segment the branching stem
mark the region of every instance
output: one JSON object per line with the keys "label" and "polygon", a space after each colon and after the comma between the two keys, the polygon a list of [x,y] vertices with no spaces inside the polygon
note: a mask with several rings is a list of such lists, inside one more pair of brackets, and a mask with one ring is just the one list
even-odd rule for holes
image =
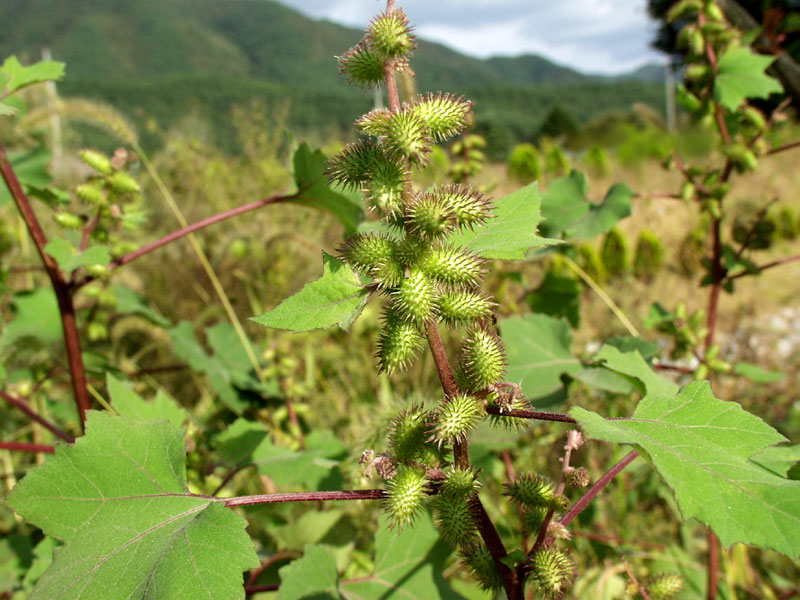
{"label": "branching stem", "polygon": [[31,409],[24,400],[15,397],[5,392],[0,390],[0,397],[8,403],[21,411],[32,420],[38,423],[50,431],[55,435],[68,443],[73,443],[75,438],[62,430],[54,424]]}

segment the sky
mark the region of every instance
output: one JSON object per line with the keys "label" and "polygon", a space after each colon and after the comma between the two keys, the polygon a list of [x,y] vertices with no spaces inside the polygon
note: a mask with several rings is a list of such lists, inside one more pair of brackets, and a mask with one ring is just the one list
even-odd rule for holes
{"label": "sky", "polygon": [[[648,62],[664,63],[664,56],[649,48],[656,26],[646,13],[646,0],[397,0],[408,15],[419,37],[442,43],[463,53],[483,58],[496,55],[513,56],[529,53],[542,55],[558,63],[589,73],[617,74],[629,71]],[[370,19],[384,10],[386,0],[278,0],[314,18],[323,18],[345,25],[364,29]]]}

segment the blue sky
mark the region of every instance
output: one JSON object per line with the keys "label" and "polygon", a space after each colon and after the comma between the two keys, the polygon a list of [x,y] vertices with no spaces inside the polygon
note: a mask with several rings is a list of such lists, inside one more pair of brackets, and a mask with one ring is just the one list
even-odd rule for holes
{"label": "blue sky", "polygon": [[[585,72],[614,74],[629,71],[647,62],[664,62],[663,57],[649,48],[655,26],[646,13],[646,0],[398,0],[398,6],[404,7],[420,37],[443,43],[462,52],[481,57],[496,55],[513,56],[533,52]],[[371,17],[385,9],[385,0],[278,0],[314,18],[323,18],[346,25],[363,28]]]}

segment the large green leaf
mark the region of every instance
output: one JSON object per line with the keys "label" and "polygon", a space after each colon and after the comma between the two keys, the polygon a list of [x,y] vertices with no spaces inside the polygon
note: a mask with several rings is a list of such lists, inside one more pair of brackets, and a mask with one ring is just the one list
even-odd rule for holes
{"label": "large green leaf", "polygon": [[367,300],[368,295],[357,274],[344,262],[328,254],[323,252],[323,274],[321,278],[308,284],[296,294],[287,299],[271,311],[251,319],[259,324],[278,329],[285,329],[297,332],[328,328],[337,325],[347,330],[361,312]]}
{"label": "large green leaf", "polygon": [[314,490],[335,490],[341,487],[343,478],[338,465],[348,454],[347,448],[328,430],[316,430],[306,437],[305,450],[293,451],[284,447],[273,445],[269,437],[264,438],[252,452],[252,460],[261,474],[269,476],[278,486],[297,486]]}
{"label": "large green leaf", "polygon": [[30,600],[44,599],[119,600],[134,598],[193,600],[197,598],[236,599],[242,598],[242,571],[260,564],[245,530],[246,522],[220,500],[188,493],[185,472],[185,446],[182,432],[165,421],[139,421],[92,411],[88,412],[86,434],[71,446],[58,445],[55,454],[42,466],[31,471],[10,494],[7,503],[25,519],[66,544],[55,552],[54,562],[36,585]]}
{"label": "large green leaf", "polygon": [[585,174],[573,170],[569,175],[552,181],[542,198],[543,227],[547,235],[555,236],[561,234],[568,239],[590,239],[608,232],[622,219],[630,215],[632,210],[631,200],[633,192],[627,185],[619,183],[613,185],[608,191],[602,203],[593,203],[588,200],[588,181]]}
{"label": "large green leaf", "polygon": [[734,372],[738,374],[746,377],[752,381],[758,383],[768,383],[780,381],[786,378],[786,374],[778,372],[765,370],[761,366],[745,362],[740,362],[735,367]]}
{"label": "large green leaf", "polygon": [[166,420],[176,427],[181,427],[187,419],[187,412],[160,389],[151,403],[145,400],[137,394],[127,385],[107,372],[106,377],[106,384],[112,405],[120,415],[144,420],[159,419]]}
{"label": "large green leaf", "polygon": [[307,144],[303,142],[295,152],[293,158],[294,174],[299,196],[289,202],[328,211],[338,218],[345,230],[345,235],[349,235],[355,232],[358,226],[365,218],[364,211],[358,196],[339,189],[332,189],[325,174],[328,162],[326,156],[319,150],[312,151]]}
{"label": "large green leaf", "polygon": [[782,88],[779,82],[765,73],[768,66],[775,60],[775,56],[764,56],[756,54],[747,47],[735,47],[726,51],[720,58],[718,64],[718,73],[714,83],[714,95],[716,100],[729,110],[735,111],[744,100],[750,98],[766,98],[773,93],[780,93]]}
{"label": "large green leaf", "polygon": [[[20,182],[28,192],[31,187],[44,188],[50,183],[51,178],[48,172],[48,166],[52,157],[51,153],[43,147],[39,147],[27,153],[10,153],[9,159]],[[6,204],[12,198],[5,181],[0,181],[0,207]]]}
{"label": "large green leaf", "polygon": [[453,590],[442,575],[450,550],[442,540],[429,515],[426,511],[409,527],[397,534],[389,529],[387,519],[383,517],[376,538],[376,548],[375,571],[370,577],[353,582],[340,584],[340,591],[346,600],[385,599],[424,600],[463,600],[462,596]]}
{"label": "large green leaf", "polygon": [[164,317],[155,313],[149,305],[146,297],[119,283],[115,283],[111,286],[117,302],[116,311],[122,314],[134,314],[140,316],[156,325],[163,327],[169,327],[170,321]]}
{"label": "large green leaf", "polygon": [[507,381],[520,384],[525,395],[532,400],[554,393],[562,387],[561,378],[562,373],[573,374],[581,370],[581,363],[571,353],[572,340],[568,323],[562,319],[556,319],[542,314],[529,314],[522,316],[510,317],[499,322],[499,326],[508,356],[508,366]]}
{"label": "large green leaf", "polygon": [[577,328],[580,321],[580,296],[583,289],[579,281],[571,277],[558,274],[558,273],[550,269],[545,275],[540,285],[526,297],[528,304],[533,312],[540,313],[556,317],[565,317],[573,328]]}
{"label": "large green leaf", "polygon": [[708,382],[697,382],[685,386],[676,395],[652,393],[641,400],[632,418],[607,420],[595,413],[576,407],[570,413],[590,437],[616,443],[632,444],[645,453],[654,467],[672,489],[684,518],[695,518],[710,526],[726,546],[739,542],[770,548],[792,557],[800,555],[800,483],[780,476],[754,462],[754,455],[786,438],[758,418],[746,412],[738,404],[715,399]]}
{"label": "large green leaf", "polygon": [[495,206],[494,217],[483,226],[470,230],[466,230],[453,237],[451,241],[482,257],[491,259],[524,260],[530,249],[548,246],[560,242],[541,237],[538,233],[538,226],[542,219],[540,212],[541,200],[536,181],[494,202]]}
{"label": "large green leaf", "polygon": [[5,76],[4,81],[4,91],[10,93],[33,84],[60,79],[63,75],[65,66],[64,63],[53,61],[40,61],[28,66],[22,66],[16,56],[9,56],[0,67],[0,72]]}

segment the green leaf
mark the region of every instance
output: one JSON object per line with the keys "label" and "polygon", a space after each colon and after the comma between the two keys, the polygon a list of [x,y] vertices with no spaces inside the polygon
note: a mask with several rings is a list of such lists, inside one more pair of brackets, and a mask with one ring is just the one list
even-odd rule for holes
{"label": "green leaf", "polygon": [[527,301],[532,311],[556,317],[565,317],[573,328],[577,328],[580,321],[580,296],[583,289],[580,282],[571,277],[560,275],[549,269],[540,285],[527,296]]}
{"label": "green leaf", "polygon": [[656,356],[659,351],[659,346],[655,343],[647,341],[640,337],[628,336],[623,336],[613,336],[605,340],[605,344],[616,348],[622,352],[638,351],[644,359],[649,360]]}
{"label": "green leaf", "polygon": [[218,500],[188,493],[185,472],[185,446],[182,432],[165,421],[139,421],[92,411],[88,412],[86,434],[71,446],[57,445],[55,454],[42,466],[30,471],[11,493],[6,502],[25,519],[66,544],[55,552],[54,562],[35,587],[30,600],[46,599],[117,600],[146,597],[193,600],[200,597],[239,599],[243,596],[242,571],[260,564],[245,529],[246,521]]}
{"label": "green leaf", "polygon": [[741,542],[775,550],[792,557],[800,555],[800,482],[787,479],[765,469],[751,459],[767,447],[786,440],[783,436],[760,419],[746,412],[738,404],[715,399],[707,382],[697,382],[685,386],[676,395],[652,393],[641,400],[632,418],[606,420],[595,413],[576,407],[569,411],[590,437],[611,442],[634,445],[646,454],[654,467],[672,489],[684,518],[695,518],[710,526],[726,546]]}
{"label": "green leaf", "polygon": [[762,452],[753,457],[752,461],[782,477],[787,477],[791,479],[798,479],[792,475],[793,468],[800,462],[800,445],[779,445],[768,447]]}
{"label": "green leaf", "polygon": [[280,548],[289,549],[302,549],[305,545],[317,543],[324,538],[333,527],[345,513],[342,509],[326,508],[324,510],[307,512],[298,519],[292,520],[285,525],[270,532],[278,543]]}
{"label": "green leaf", "polygon": [[338,325],[343,329],[347,330],[361,313],[367,300],[368,295],[357,274],[345,263],[323,251],[323,274],[321,278],[308,284],[295,295],[287,299],[271,311],[250,319],[257,323],[272,328],[303,332],[315,329],[323,329]]}
{"label": "green leaf", "polygon": [[529,250],[559,243],[558,241],[544,238],[538,235],[538,227],[542,219],[540,212],[541,200],[536,181],[494,202],[495,208],[494,213],[495,217],[486,224],[473,230],[465,230],[451,238],[452,242],[484,258],[512,260],[524,260]]}
{"label": "green leaf", "polygon": [[268,435],[268,431],[263,424],[247,420],[243,418],[239,418],[217,437],[217,450],[223,459],[232,464],[241,464],[250,460],[253,452]]}
{"label": "green leaf", "polygon": [[34,338],[45,344],[51,344],[61,339],[63,333],[57,301],[53,290],[46,287],[40,287],[31,292],[26,292],[15,295],[13,303],[15,314],[14,319],[6,325],[0,340],[0,347],[9,346],[24,338]]}
{"label": "green leaf", "polygon": [[0,540],[0,593],[11,592],[18,584],[32,564],[33,557],[30,537],[18,534],[11,534]]}
{"label": "green leaf", "polygon": [[335,490],[341,487],[343,480],[338,464],[347,456],[347,448],[328,430],[316,430],[306,437],[306,449],[299,451],[293,451],[287,448],[273,445],[269,438],[265,437],[252,454],[252,460],[256,465],[259,473],[268,476],[279,486],[298,486],[314,490]]}
{"label": "green leaf", "polygon": [[423,512],[413,525],[405,528],[399,534],[389,530],[387,517],[383,516],[376,538],[375,572],[365,580],[340,583],[340,590],[347,600],[373,599],[384,598],[388,599],[401,598],[405,600],[463,600],[463,596],[455,592],[442,576],[450,551],[449,547],[442,541],[427,512]]}
{"label": "green leaf", "polygon": [[523,394],[532,400],[554,393],[562,387],[561,376],[564,372],[571,375],[581,370],[580,361],[572,356],[571,349],[572,340],[568,323],[562,319],[555,319],[545,315],[530,314],[522,316],[516,316],[501,320],[498,325],[508,354],[508,369],[506,380],[521,385]]}
{"label": "green leaf", "polygon": [[38,83],[57,80],[63,76],[64,72],[65,64],[60,62],[52,61],[41,61],[28,66],[22,66],[16,56],[9,56],[0,67],[0,71],[7,77],[4,87],[6,92],[13,92],[27,86]]}
{"label": "green leaf", "polygon": [[323,546],[311,545],[306,548],[303,557],[290,563],[279,570],[281,581],[276,600],[334,600],[343,598],[337,590],[338,584],[338,576],[335,556]]}
{"label": "green leaf", "polygon": [[326,156],[319,150],[312,151],[307,143],[302,143],[294,153],[293,160],[295,179],[299,194],[298,198],[288,200],[290,202],[327,211],[334,215],[344,226],[346,236],[354,233],[365,217],[363,207],[357,194],[352,194],[345,191],[332,189],[325,174],[328,162]]}
{"label": "green leaf", "polygon": [[584,174],[573,170],[569,175],[555,180],[550,183],[542,198],[542,212],[545,220],[543,226],[547,235],[556,236],[561,234],[568,239],[590,239],[608,232],[622,219],[630,215],[632,211],[631,199],[634,192],[626,185],[619,183],[613,185],[607,193],[602,203],[593,203],[588,200],[588,180]]}
{"label": "green leaf", "polygon": [[783,373],[771,371],[767,371],[758,365],[744,362],[736,364],[734,371],[737,374],[742,375],[754,382],[759,383],[768,383],[780,381],[785,379],[786,375]]}
{"label": "green leaf", "polygon": [[175,328],[168,330],[173,350],[177,356],[186,361],[192,370],[206,375],[210,384],[217,393],[224,404],[237,414],[241,414],[247,406],[246,402],[241,398],[232,384],[232,375],[229,369],[225,368],[220,362],[209,356],[195,337],[193,325],[186,321],[181,321]]}
{"label": "green leaf", "polygon": [[600,367],[587,367],[578,372],[573,375],[574,379],[584,384],[593,388],[603,390],[611,393],[626,394],[630,393],[636,390],[635,385],[627,378],[607,369]]}
{"label": "green leaf", "polygon": [[642,393],[651,394],[661,394],[674,395],[678,390],[677,384],[657,375],[641,356],[638,351],[622,352],[615,347],[606,344],[594,358],[597,362],[604,362],[604,367],[632,378],[636,386]]}
{"label": "green leaf", "polygon": [[62,238],[56,238],[49,241],[44,250],[55,259],[60,269],[67,275],[71,274],[74,270],[86,266],[96,264],[108,265],[111,261],[111,257],[107,246],[95,246],[88,248],[84,251],[80,252],[68,241]]}
{"label": "green leaf", "polygon": [[137,394],[127,385],[107,372],[106,377],[106,384],[112,405],[120,415],[143,420],[163,419],[168,421],[176,427],[181,427],[187,419],[187,413],[175,401],[160,390],[152,402],[147,402]]}
{"label": "green leaf", "polygon": [[149,305],[146,297],[119,283],[115,283],[111,286],[117,302],[116,309],[118,313],[138,315],[150,322],[161,327],[167,327],[171,324],[169,320],[154,312]]}
{"label": "green leaf", "polygon": [[775,60],[775,56],[763,56],[755,53],[747,47],[730,48],[719,58],[718,67],[718,73],[714,83],[714,98],[730,111],[735,111],[745,99],[754,98],[766,99],[771,93],[779,93],[783,90],[779,82],[765,73],[768,66]]}

